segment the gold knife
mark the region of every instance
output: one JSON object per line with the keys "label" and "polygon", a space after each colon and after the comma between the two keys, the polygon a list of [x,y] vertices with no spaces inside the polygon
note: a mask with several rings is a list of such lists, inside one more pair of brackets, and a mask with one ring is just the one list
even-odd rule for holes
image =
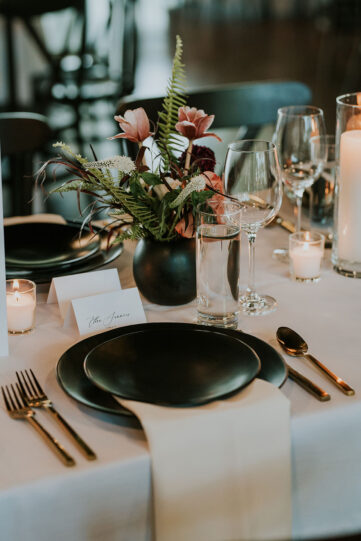
{"label": "gold knife", "polygon": [[294,369],[286,363],[286,365],[290,379],[291,379],[297,383],[308,392],[314,396],[321,401],[326,401],[330,400],[331,396],[325,391],[319,387],[310,380]]}

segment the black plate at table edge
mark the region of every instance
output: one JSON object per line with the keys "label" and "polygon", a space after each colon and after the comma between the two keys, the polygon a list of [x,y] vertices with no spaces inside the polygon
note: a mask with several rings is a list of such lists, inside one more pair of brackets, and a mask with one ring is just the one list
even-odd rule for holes
{"label": "black plate at table edge", "polygon": [[[34,272],[41,271],[45,272],[48,270],[62,269],[64,267],[76,264],[84,264],[85,260],[96,255],[100,248],[100,239],[93,234],[89,226],[80,224],[75,222],[71,223],[68,221],[64,223],[36,221],[22,223],[21,222],[7,225],[4,228],[5,233],[8,228],[23,228],[29,226],[53,226],[58,229],[60,233],[73,230],[75,239],[75,233],[87,234],[90,238],[88,244],[81,250],[88,250],[88,252],[80,257],[74,255],[72,260],[71,258],[57,261],[55,264],[48,263],[31,265],[27,267],[28,272]],[[21,261],[17,263],[8,259],[5,253],[5,262],[7,266],[15,271],[21,270],[25,267]]]}
{"label": "black plate at table edge", "polygon": [[[112,262],[121,255],[124,249],[124,245],[121,241],[121,243],[111,246],[107,249],[100,248],[96,253],[78,264],[63,265],[61,269],[53,268],[54,269],[48,268],[42,272],[40,271],[30,271],[20,276],[22,278],[31,280],[38,284],[49,283],[55,277],[87,272],[97,269]],[[102,241],[107,243],[108,234],[103,227],[92,225],[93,229],[99,233],[103,238],[101,240],[100,245],[101,247]],[[6,270],[6,279],[10,279],[20,277],[17,269],[13,268],[9,271],[9,266]],[[72,221],[68,220],[68,224],[81,225],[79,222]]]}
{"label": "black plate at table edge", "polygon": [[[87,353],[97,345],[104,341],[112,339],[133,329],[148,326],[160,327],[172,325],[183,326],[192,326],[193,328],[212,329],[235,336],[239,339],[240,335],[245,344],[253,348],[261,360],[261,370],[257,377],[270,382],[279,387],[281,387],[287,379],[288,375],[286,366],[281,356],[271,345],[259,338],[241,331],[229,329],[221,329],[218,327],[206,327],[191,323],[161,322],[155,323],[145,323],[141,324],[115,328],[93,336],[88,337],[76,343],[63,353],[58,361],[56,369],[57,381],[66,394],[76,401],[92,409],[112,414],[134,417],[132,413],[121,406],[119,402],[109,393],[100,389],[90,382],[86,376],[83,367],[85,357]],[[78,380],[80,379],[80,388],[85,385],[85,395],[89,396],[85,398],[77,393],[73,393],[68,390],[67,385],[63,380],[61,372],[64,360],[70,356],[74,356],[70,363],[70,366],[77,369],[79,374],[81,370],[81,377],[77,376]],[[273,355],[279,364],[277,378],[273,377],[273,381],[266,362],[262,364],[262,351],[265,347]],[[95,401],[92,397],[95,393]],[[81,350],[86,347],[86,351]]]}

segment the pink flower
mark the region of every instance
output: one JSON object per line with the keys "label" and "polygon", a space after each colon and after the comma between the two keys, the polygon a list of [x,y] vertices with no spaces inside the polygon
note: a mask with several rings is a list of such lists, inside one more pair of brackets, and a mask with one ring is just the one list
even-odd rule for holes
{"label": "pink flower", "polygon": [[205,171],[203,174],[206,180],[206,185],[221,193],[224,193],[223,188],[223,182],[221,178],[218,175],[211,171]]}
{"label": "pink flower", "polygon": [[118,122],[120,127],[124,132],[109,138],[109,139],[124,138],[136,143],[142,143],[148,136],[153,135],[150,131],[150,125],[148,117],[144,109],[141,107],[133,110],[127,110],[124,115],[124,117],[120,116],[115,116],[114,119]]}
{"label": "pink flower", "polygon": [[199,110],[186,106],[179,108],[178,113],[179,122],[175,126],[176,130],[182,135],[191,141],[204,137],[211,136],[216,137],[220,142],[221,140],[215,133],[206,133],[206,131],[211,125],[214,119],[214,115],[207,115],[203,110]]}
{"label": "pink flower", "polygon": [[179,221],[175,227],[175,229],[179,235],[185,238],[193,238],[195,235],[194,218],[192,212],[189,212],[187,216],[187,226],[185,218],[183,218]]}

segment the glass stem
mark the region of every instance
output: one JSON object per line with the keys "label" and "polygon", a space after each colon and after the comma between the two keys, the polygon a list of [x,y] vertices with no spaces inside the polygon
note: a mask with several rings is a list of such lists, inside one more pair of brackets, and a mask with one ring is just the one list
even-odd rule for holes
{"label": "glass stem", "polygon": [[302,206],[302,202],[303,192],[301,193],[297,193],[296,196],[296,204],[295,208],[296,220],[296,232],[300,232],[301,230],[301,218]]}
{"label": "glass stem", "polygon": [[247,233],[248,238],[249,256],[248,280],[247,297],[256,297],[257,295],[255,291],[255,251],[256,233]]}

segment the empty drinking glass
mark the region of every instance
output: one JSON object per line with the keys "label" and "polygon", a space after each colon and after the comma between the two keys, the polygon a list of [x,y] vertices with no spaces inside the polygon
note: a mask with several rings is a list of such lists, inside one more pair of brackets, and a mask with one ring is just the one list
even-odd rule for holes
{"label": "empty drinking glass", "polygon": [[230,144],[227,153],[224,172],[226,193],[238,199],[243,207],[241,218],[241,228],[246,232],[249,243],[249,278],[248,287],[241,299],[242,310],[248,315],[262,315],[274,310],[277,304],[275,299],[269,296],[260,296],[255,290],[255,246],[256,236],[259,229],[270,223],[279,211],[282,200],[282,185],[280,169],[275,145],[271,142],[256,140],[242,140]]}
{"label": "empty drinking glass", "polygon": [[[273,140],[277,147],[283,182],[295,197],[296,203],[296,231],[301,231],[301,219],[302,199],[305,189],[311,186],[321,173],[326,157],[327,150],[325,140],[326,130],[323,112],[320,108],[312,106],[288,106],[279,109],[276,127]],[[312,139],[319,135],[319,140]]]}

